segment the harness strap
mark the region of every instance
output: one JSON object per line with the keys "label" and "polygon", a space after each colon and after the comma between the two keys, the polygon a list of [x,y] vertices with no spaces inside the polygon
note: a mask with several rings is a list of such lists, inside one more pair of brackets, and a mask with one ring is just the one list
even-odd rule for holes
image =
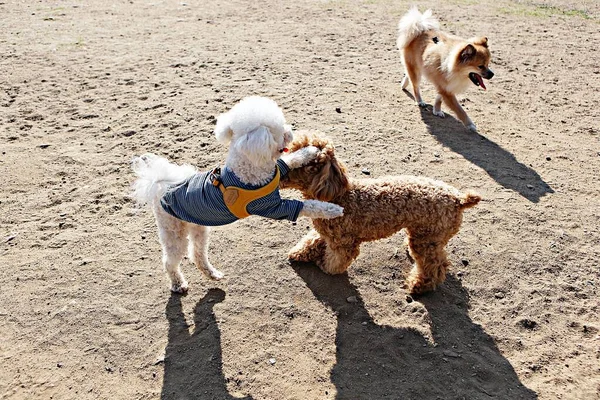
{"label": "harness strap", "polygon": [[217,170],[213,171],[213,185],[218,186],[222,193],[224,201],[230,212],[238,218],[242,219],[252,215],[247,212],[247,206],[250,202],[270,194],[278,188],[280,179],[280,171],[278,166],[276,166],[276,172],[275,176],[271,182],[264,186],[253,190],[240,188],[235,186],[231,186],[225,187],[218,176]]}

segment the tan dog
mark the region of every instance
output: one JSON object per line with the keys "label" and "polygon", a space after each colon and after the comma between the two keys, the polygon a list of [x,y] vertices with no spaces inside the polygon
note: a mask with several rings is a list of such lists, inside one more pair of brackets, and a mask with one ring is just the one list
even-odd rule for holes
{"label": "tan dog", "polygon": [[402,80],[402,90],[408,86],[409,80],[412,84],[415,99],[421,107],[426,106],[421,97],[419,86],[422,74],[435,86],[438,93],[433,109],[433,114],[440,117],[445,116],[441,108],[442,99],[469,130],[476,132],[476,127],[458,102],[456,95],[466,90],[471,83],[486,89],[483,79],[491,79],[494,74],[489,68],[491,56],[489,51],[487,37],[465,39],[440,31],[438,21],[432,16],[431,9],[422,14],[415,8],[413,8],[399,21],[397,45],[401,53],[407,76]]}
{"label": "tan dog", "polygon": [[333,146],[327,138],[314,134],[298,132],[290,148],[293,152],[311,145],[320,150],[315,160],[304,166],[292,170],[280,183],[281,188],[292,188],[300,190],[305,198],[332,202],[344,207],[344,216],[336,219],[313,219],[314,230],[308,233],[289,253],[289,260],[315,263],[326,273],[337,274],[345,272],[358,255],[361,243],[389,237],[404,228],[407,234],[409,252],[416,264],[407,279],[408,288],[411,293],[417,294],[432,290],[444,281],[449,264],[444,247],[460,228],[463,210],[476,205],[481,199],[477,194],[463,193],[443,182],[422,177],[408,176],[353,180],[348,177],[344,165],[336,159]]}

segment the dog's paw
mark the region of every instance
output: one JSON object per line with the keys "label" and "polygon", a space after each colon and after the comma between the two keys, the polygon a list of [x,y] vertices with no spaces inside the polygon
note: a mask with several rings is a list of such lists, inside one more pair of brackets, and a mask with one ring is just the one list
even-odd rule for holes
{"label": "dog's paw", "polygon": [[336,204],[330,203],[324,203],[328,205],[326,207],[323,211],[324,215],[322,218],[328,219],[335,218],[343,216],[343,207],[340,206]]}
{"label": "dog's paw", "polygon": [[308,262],[312,261],[310,258],[310,253],[304,249],[292,249],[288,254],[288,259],[289,261],[302,262]]}
{"label": "dog's paw", "polygon": [[430,277],[419,274],[418,270],[414,266],[406,279],[406,285],[408,290],[411,295],[417,295],[421,294],[435,290],[438,284],[443,282],[436,281]]}
{"label": "dog's paw", "polygon": [[421,100],[422,101],[418,101],[418,106],[422,108],[426,108],[427,107],[427,103],[425,103],[425,102]]}
{"label": "dog's paw", "polygon": [[467,124],[466,127],[468,130],[474,133],[478,133],[477,128],[474,123],[470,122],[472,123]]}
{"label": "dog's paw", "polygon": [[213,270],[209,272],[209,276],[214,280],[220,280],[224,277],[224,273],[221,272],[221,271],[214,269]]}
{"label": "dog's paw", "polygon": [[175,293],[184,294],[188,292],[188,283],[185,281],[182,282],[172,283],[171,287],[171,291]]}
{"label": "dog's paw", "polygon": [[292,169],[299,168],[309,163],[315,159],[319,153],[319,149],[314,146],[308,146],[286,155],[280,158]]}
{"label": "dog's paw", "polygon": [[224,274],[218,270],[209,263],[205,265],[201,263],[196,263],[197,267],[209,278],[215,280],[219,280],[223,278]]}
{"label": "dog's paw", "polygon": [[430,279],[425,279],[421,277],[412,276],[407,279],[406,285],[407,284],[408,292],[412,295],[419,295],[424,293],[429,292],[435,289],[435,285],[433,283]]}
{"label": "dog's paw", "polygon": [[401,83],[401,87],[404,91],[405,90],[410,82],[408,76],[404,76],[404,77]]}
{"label": "dog's paw", "polygon": [[319,153],[319,149],[317,147],[313,146],[307,146],[294,153],[298,155],[298,163],[299,163],[298,167],[301,167],[309,163],[315,159]]}
{"label": "dog's paw", "polygon": [[317,147],[313,146],[308,146],[301,149],[301,150],[304,156],[310,160],[314,159],[319,152],[319,150]]}
{"label": "dog's paw", "polygon": [[432,111],[432,114],[436,116],[441,118],[445,118],[445,113],[441,110],[436,111],[434,108]]}
{"label": "dog's paw", "polygon": [[325,219],[329,219],[339,217],[343,215],[343,208],[338,205],[331,203],[321,201],[317,200],[304,200],[303,207],[299,215],[304,217],[320,219],[321,218]]}

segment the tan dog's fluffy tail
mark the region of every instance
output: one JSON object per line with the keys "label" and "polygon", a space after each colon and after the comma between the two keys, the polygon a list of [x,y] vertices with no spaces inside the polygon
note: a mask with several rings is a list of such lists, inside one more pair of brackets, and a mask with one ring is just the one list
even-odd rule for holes
{"label": "tan dog's fluffy tail", "polygon": [[471,192],[467,192],[461,199],[460,197],[460,208],[463,209],[469,208],[474,206],[478,204],[482,199],[480,195]]}
{"label": "tan dog's fluffy tail", "polygon": [[413,6],[401,19],[398,26],[398,36],[397,45],[399,49],[402,49],[409,45],[412,41],[424,32],[431,30],[439,30],[439,23],[437,19],[432,16],[432,11],[428,10],[423,13],[419,12],[417,8]]}

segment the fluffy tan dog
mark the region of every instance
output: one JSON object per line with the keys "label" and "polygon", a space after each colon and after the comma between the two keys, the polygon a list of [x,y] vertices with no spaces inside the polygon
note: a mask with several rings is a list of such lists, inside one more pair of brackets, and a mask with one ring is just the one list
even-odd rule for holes
{"label": "fluffy tan dog", "polygon": [[314,262],[326,273],[337,274],[345,272],[358,255],[361,243],[389,237],[404,228],[407,234],[409,253],[415,264],[407,280],[408,289],[413,295],[432,290],[444,281],[449,264],[444,248],[450,238],[458,232],[462,221],[463,210],[476,205],[482,199],[474,193],[462,193],[445,183],[428,178],[411,176],[398,176],[375,179],[352,179],[347,176],[345,166],[335,157],[334,148],[329,140],[315,133],[298,132],[289,150],[296,151],[307,146],[315,146],[320,150],[316,159],[305,166],[292,170],[280,183],[281,188],[292,188],[300,190],[305,198],[331,202],[344,207],[344,216],[336,219],[313,219],[314,230],[310,231],[288,254],[291,261]]}
{"label": "fluffy tan dog", "polygon": [[431,9],[422,14],[413,7],[408,13],[404,15],[399,23],[397,45],[401,53],[403,63],[407,73],[402,82],[402,89],[407,88],[409,81],[412,83],[415,99],[421,107],[426,106],[421,97],[419,86],[422,74],[435,86],[438,93],[433,109],[433,114],[440,117],[446,116],[441,109],[442,100],[456,115],[465,126],[472,131],[476,131],[476,127],[457,100],[456,95],[466,90],[472,84],[486,89],[483,79],[491,79],[494,74],[489,68],[491,56],[488,47],[488,40],[484,37],[477,37],[465,39],[440,31],[438,21],[432,16]]}

